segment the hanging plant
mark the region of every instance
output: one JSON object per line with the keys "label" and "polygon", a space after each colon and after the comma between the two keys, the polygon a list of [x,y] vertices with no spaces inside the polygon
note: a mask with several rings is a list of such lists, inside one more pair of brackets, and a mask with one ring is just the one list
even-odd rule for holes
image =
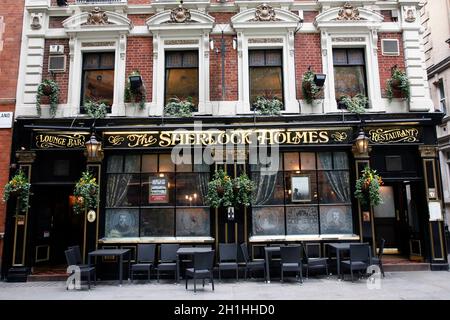
{"label": "hanging plant", "polygon": [[98,204],[99,190],[99,186],[93,176],[89,171],[82,172],[82,176],[75,186],[74,192],[75,200],[74,204],[73,209],[76,214],[79,214],[91,209],[96,209]]}
{"label": "hanging plant", "polygon": [[252,203],[252,198],[253,192],[256,186],[254,182],[250,180],[246,174],[243,174],[233,180],[233,189],[234,195],[233,204],[236,206],[243,205],[247,207]]}
{"label": "hanging plant", "polygon": [[174,97],[168,100],[170,101],[165,105],[164,112],[165,116],[184,117],[192,117],[192,111],[193,111],[195,106],[194,106],[192,97],[188,97],[185,99],[179,99],[178,97]]}
{"label": "hanging plant", "polygon": [[54,80],[48,79],[44,79],[37,89],[36,100],[36,107],[38,115],[41,116],[41,98],[44,96],[48,96],[50,105],[50,114],[53,118],[55,116],[59,100],[59,96],[60,90],[58,84]]}
{"label": "hanging plant", "polygon": [[208,183],[208,191],[206,201],[209,205],[215,208],[219,208],[221,206],[227,207],[232,206],[233,202],[233,183],[231,178],[223,170],[219,170],[214,173],[213,179]]}
{"label": "hanging plant", "polygon": [[91,100],[89,100],[84,103],[84,109],[87,114],[92,118],[95,119],[104,118],[107,114],[107,110],[108,106],[103,102],[99,102]]}
{"label": "hanging plant", "polygon": [[315,73],[310,70],[308,70],[308,71],[304,73],[302,81],[302,90],[303,96],[305,100],[308,104],[312,104],[313,102],[317,97],[319,92],[320,92],[320,88],[315,84],[314,79]]}
{"label": "hanging plant", "polygon": [[134,104],[138,103],[140,111],[141,109],[142,111],[145,107],[146,99],[146,91],[143,85],[141,85],[139,89],[136,91],[131,90],[130,77],[135,76],[140,76],[140,72],[136,70],[137,71],[134,71],[129,75],[125,89],[125,93],[124,96],[125,102],[130,102]]}
{"label": "hanging plant", "polygon": [[376,170],[372,170],[367,165],[362,172],[360,178],[356,182],[356,187],[355,196],[361,203],[364,206],[370,205],[371,206],[376,206],[382,203],[382,199],[380,193],[380,187],[383,183],[382,178],[377,174]]}
{"label": "hanging plant", "polygon": [[409,102],[410,98],[410,83],[408,78],[405,72],[397,68],[397,66],[393,66],[391,74],[391,78],[387,80],[386,85],[386,94],[390,103],[394,96],[394,91],[398,92],[401,97],[405,99]]}
{"label": "hanging plant", "polygon": [[365,113],[366,112],[366,108],[368,104],[368,99],[365,95],[361,94],[358,94],[353,97],[351,97],[347,95],[341,96],[338,102],[340,104],[341,104],[350,112],[357,114]]}
{"label": "hanging plant", "polygon": [[4,190],[3,199],[6,203],[11,197],[17,197],[18,201],[18,210],[21,212],[26,212],[29,207],[29,200],[31,184],[29,183],[27,178],[22,170],[19,170],[15,176],[4,186]]}
{"label": "hanging plant", "polygon": [[253,103],[253,108],[259,112],[259,114],[264,115],[279,115],[283,106],[283,102],[276,97],[270,98],[269,98],[262,96],[258,96],[254,102]]}

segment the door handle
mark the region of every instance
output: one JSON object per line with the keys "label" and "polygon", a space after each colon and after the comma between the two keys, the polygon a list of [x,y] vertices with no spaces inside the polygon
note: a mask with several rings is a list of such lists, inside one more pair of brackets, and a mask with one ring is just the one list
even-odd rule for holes
{"label": "door handle", "polygon": [[396,214],[396,217],[397,221],[400,221],[399,212],[399,210],[397,209],[395,210]]}

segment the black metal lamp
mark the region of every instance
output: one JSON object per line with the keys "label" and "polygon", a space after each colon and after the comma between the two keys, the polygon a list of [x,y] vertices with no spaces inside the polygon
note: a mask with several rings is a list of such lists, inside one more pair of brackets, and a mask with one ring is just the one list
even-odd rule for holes
{"label": "black metal lamp", "polygon": [[88,162],[100,162],[103,158],[103,153],[102,146],[101,142],[97,141],[97,140],[94,133],[93,132],[89,140],[85,143],[86,147],[86,155]]}
{"label": "black metal lamp", "polygon": [[361,128],[357,138],[355,140],[354,145],[359,154],[363,154],[368,152],[369,143],[369,139],[365,134],[362,128]]}
{"label": "black metal lamp", "polygon": [[143,83],[142,78],[140,75],[131,75],[133,76],[129,76],[130,85],[130,89],[134,92],[136,92],[141,87]]}
{"label": "black metal lamp", "polygon": [[320,88],[323,87],[326,79],[326,74],[315,74],[314,77],[314,82],[316,86]]}

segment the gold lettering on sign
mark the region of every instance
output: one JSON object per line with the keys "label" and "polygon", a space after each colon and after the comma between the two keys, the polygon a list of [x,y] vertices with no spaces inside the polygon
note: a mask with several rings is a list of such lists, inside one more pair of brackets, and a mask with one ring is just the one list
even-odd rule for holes
{"label": "gold lettering on sign", "polygon": [[129,140],[128,146],[132,148],[134,147],[141,146],[145,146],[143,147],[150,146],[156,144],[157,140],[152,134],[142,133],[144,134],[131,134],[127,136],[128,142]]}
{"label": "gold lettering on sign", "polygon": [[81,148],[85,146],[85,136],[81,134],[67,135],[57,135],[43,134],[39,134],[35,136],[36,147],[44,149],[53,148]]}
{"label": "gold lettering on sign", "polygon": [[117,135],[119,136],[110,136],[108,139],[109,142],[113,145],[119,145],[124,141],[124,137]]}
{"label": "gold lettering on sign", "polygon": [[418,140],[419,130],[416,128],[389,128],[387,129],[383,128],[374,129],[369,131],[370,140],[375,143],[386,144],[386,143],[407,142],[411,143],[420,141]]}
{"label": "gold lettering on sign", "polygon": [[341,142],[347,139],[347,133],[343,132],[335,132],[331,134],[331,136],[335,142],[336,141]]}

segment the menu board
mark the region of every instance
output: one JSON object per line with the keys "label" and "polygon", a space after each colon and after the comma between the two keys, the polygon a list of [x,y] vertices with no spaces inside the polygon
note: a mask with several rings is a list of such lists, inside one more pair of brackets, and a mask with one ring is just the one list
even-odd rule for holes
{"label": "menu board", "polygon": [[150,186],[149,195],[149,203],[166,203],[169,201],[168,194],[168,181],[166,177],[150,177],[150,181],[149,188]]}

